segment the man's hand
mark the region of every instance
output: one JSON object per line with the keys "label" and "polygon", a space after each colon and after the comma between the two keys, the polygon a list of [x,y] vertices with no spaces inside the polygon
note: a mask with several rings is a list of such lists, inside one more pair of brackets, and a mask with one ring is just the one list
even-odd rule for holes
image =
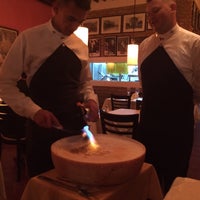
{"label": "man's hand", "polygon": [[99,110],[97,103],[93,100],[89,100],[86,102],[84,102],[84,107],[89,109],[87,116],[88,121],[94,122],[98,120],[99,118],[98,110]]}
{"label": "man's hand", "polygon": [[59,127],[63,127],[62,126],[59,122],[57,118],[53,115],[54,114],[48,111],[49,110],[39,109],[41,110],[37,111],[33,118],[33,121],[38,125],[45,128]]}

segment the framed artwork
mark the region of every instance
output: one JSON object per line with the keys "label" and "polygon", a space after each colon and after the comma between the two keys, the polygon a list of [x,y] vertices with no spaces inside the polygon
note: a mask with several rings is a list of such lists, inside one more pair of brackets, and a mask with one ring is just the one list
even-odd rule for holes
{"label": "framed artwork", "polygon": [[117,49],[116,36],[111,36],[109,37],[104,37],[104,47],[103,52],[104,56],[116,56],[117,52]]}
{"label": "framed artwork", "polygon": [[98,37],[94,38],[89,38],[88,44],[89,52],[89,57],[97,57],[101,56],[101,37]]}
{"label": "framed artwork", "polygon": [[128,45],[130,41],[130,37],[128,36],[120,36],[122,37],[117,37],[117,56],[126,56],[127,54],[127,45]]}
{"label": "framed artwork", "polygon": [[0,67],[7,54],[12,44],[16,38],[18,34],[18,31],[14,29],[9,28],[0,26]]}
{"label": "framed artwork", "polygon": [[193,0],[192,11],[192,25],[195,30],[196,27],[196,19],[197,7],[195,2]]}
{"label": "framed artwork", "polygon": [[199,9],[198,16],[198,22],[197,27],[199,31],[200,28],[200,11]]}
{"label": "framed artwork", "polygon": [[123,32],[132,32],[145,31],[145,13],[138,13],[140,14],[124,15],[123,22]]}
{"label": "framed artwork", "polygon": [[43,3],[50,5],[52,4],[53,0],[38,0],[41,1]]}
{"label": "framed artwork", "polygon": [[121,29],[121,16],[113,16],[111,17],[102,17],[101,22],[101,32],[102,34],[111,33],[120,33]]}
{"label": "framed artwork", "polygon": [[87,27],[89,31],[89,35],[92,35],[99,34],[99,18],[96,18],[92,19],[86,19],[82,24],[82,26]]}

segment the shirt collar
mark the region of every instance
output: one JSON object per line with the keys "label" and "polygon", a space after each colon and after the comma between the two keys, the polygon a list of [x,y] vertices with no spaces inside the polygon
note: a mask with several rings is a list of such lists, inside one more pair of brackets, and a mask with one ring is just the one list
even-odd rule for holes
{"label": "shirt collar", "polygon": [[168,39],[177,32],[177,31],[179,27],[177,23],[171,30],[166,33],[163,34],[155,33],[156,37],[161,41],[164,41]]}
{"label": "shirt collar", "polygon": [[50,31],[61,39],[63,39],[63,40],[67,38],[68,36],[65,35],[55,29],[52,24],[52,19],[50,19],[48,23],[48,27]]}

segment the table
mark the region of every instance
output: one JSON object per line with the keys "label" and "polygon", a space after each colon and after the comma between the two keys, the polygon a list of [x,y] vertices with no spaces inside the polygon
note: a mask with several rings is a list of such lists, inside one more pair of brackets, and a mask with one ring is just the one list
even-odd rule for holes
{"label": "table", "polygon": [[198,180],[190,178],[177,177],[174,181],[169,191],[166,195],[164,199],[165,200],[199,200],[200,198],[200,180]]}
{"label": "table", "polygon": [[138,122],[139,120],[140,122],[140,110],[132,109],[118,109],[114,110],[108,111],[108,113],[119,115],[126,115],[139,114]]}
{"label": "table", "polygon": [[136,114],[140,114],[140,110],[132,109],[121,109],[123,108],[119,109],[108,111],[108,113],[119,115],[129,115]]}
{"label": "table", "polygon": [[[112,110],[111,98],[106,98],[104,101],[103,106],[102,104],[102,109],[106,111],[108,111]],[[131,102],[131,107],[129,108],[134,109],[136,108],[136,100],[142,100],[142,98],[135,98],[133,99],[132,97]]]}
{"label": "table", "polygon": [[4,181],[3,170],[2,169],[1,160],[0,162],[0,200],[6,200],[6,195]]}
{"label": "table", "polygon": [[[91,186],[88,190],[90,196],[86,197],[82,195],[75,188],[70,190],[69,187],[64,188],[58,184],[53,184],[52,182],[43,180],[37,176],[30,179],[23,193],[21,200],[42,200],[46,199],[51,200],[93,200],[97,199],[100,200],[123,200],[121,199],[130,200],[145,200],[149,199],[156,200],[162,200],[163,198],[158,178],[156,172],[154,168],[151,164],[144,163],[139,174],[136,178],[125,183],[120,185],[103,187],[104,186],[98,187]],[[55,170],[51,170],[41,175],[48,177],[55,180],[57,175]]]}

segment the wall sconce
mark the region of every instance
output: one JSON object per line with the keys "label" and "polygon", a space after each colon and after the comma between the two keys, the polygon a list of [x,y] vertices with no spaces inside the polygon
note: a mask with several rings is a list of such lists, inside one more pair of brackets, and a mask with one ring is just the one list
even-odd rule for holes
{"label": "wall sconce", "polygon": [[130,44],[126,47],[128,48],[127,51],[127,64],[133,66],[137,66],[138,64],[138,52],[139,46],[136,44]]}
{"label": "wall sconce", "polygon": [[[127,47],[127,65],[133,66],[137,66],[138,64],[138,52],[139,46],[136,44],[128,44]],[[134,31],[136,23],[135,14],[136,0],[134,0],[134,10],[132,23],[133,31],[133,40],[134,38]]]}
{"label": "wall sconce", "polygon": [[78,27],[74,32],[74,34],[78,37],[87,45],[88,45],[88,28],[84,27]]}

